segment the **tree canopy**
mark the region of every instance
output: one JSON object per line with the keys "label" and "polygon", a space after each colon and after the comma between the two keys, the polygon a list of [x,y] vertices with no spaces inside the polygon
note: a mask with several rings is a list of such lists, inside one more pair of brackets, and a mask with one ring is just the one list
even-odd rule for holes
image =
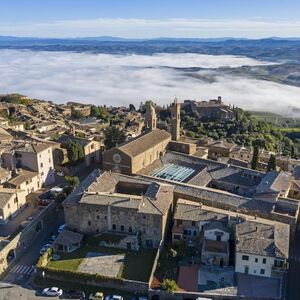
{"label": "tree canopy", "polygon": [[68,158],[71,163],[74,163],[83,159],[85,155],[84,156],[84,151],[82,146],[76,141],[69,140],[67,144],[67,152]]}
{"label": "tree canopy", "polygon": [[107,149],[109,149],[115,146],[124,142],[126,138],[126,137],[125,133],[114,125],[113,125],[105,130],[105,140],[104,142]]}

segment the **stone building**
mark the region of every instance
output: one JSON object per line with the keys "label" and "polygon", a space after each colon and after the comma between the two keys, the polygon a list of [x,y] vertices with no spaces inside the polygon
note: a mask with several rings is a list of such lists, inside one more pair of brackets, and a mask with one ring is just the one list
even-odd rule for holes
{"label": "stone building", "polygon": [[18,169],[27,169],[32,171],[37,172],[40,178],[40,187],[46,186],[54,183],[55,180],[54,175],[54,166],[53,161],[52,146],[48,144],[31,142],[32,143],[23,143],[14,147],[7,149],[2,155],[2,166],[11,170],[15,171]]}
{"label": "stone building", "polygon": [[20,211],[24,206],[26,202],[25,193],[25,191],[17,189],[5,188],[0,188],[0,224],[5,224]]}
{"label": "stone building", "polygon": [[133,174],[138,172],[142,169],[146,167],[151,164],[162,156],[166,149],[168,144],[171,139],[171,135],[164,130],[155,129],[119,146],[114,147],[102,153],[103,169],[121,173],[126,174]]}
{"label": "stone building", "polygon": [[212,265],[221,267],[229,265],[229,246],[230,232],[226,225],[222,222],[218,221],[212,221],[205,224],[203,228],[203,238],[201,258],[202,263],[206,265]]}
{"label": "stone building", "polygon": [[240,223],[236,227],[236,237],[235,272],[266,277],[276,277],[283,271],[287,270],[289,253],[289,225],[275,222],[272,224],[263,224],[252,221],[248,221]]}
{"label": "stone building", "polygon": [[23,190],[24,191],[26,196],[31,193],[35,192],[41,188],[41,182],[39,174],[36,172],[31,171],[23,169],[19,170],[16,176],[11,179],[6,183],[5,184],[6,187]]}
{"label": "stone building", "polygon": [[174,141],[178,141],[180,138],[180,104],[176,98],[173,103],[172,103],[170,107],[171,111],[171,132],[172,140]]}
{"label": "stone building", "polygon": [[228,105],[224,104],[221,97],[219,95],[218,99],[214,99],[207,101],[198,101],[186,100],[184,101],[184,105],[188,111],[197,111],[201,119],[210,119],[223,121],[235,119],[235,115],[233,111]]}
{"label": "stone building", "polygon": [[85,165],[88,166],[93,165],[91,164],[99,163],[101,159],[101,153],[102,149],[101,144],[100,142],[92,139],[78,137],[73,135],[74,134],[64,134],[59,137],[57,141],[60,143],[62,148],[66,148],[69,141],[72,141],[78,143],[82,148],[84,152],[84,157]]}
{"label": "stone building", "polygon": [[157,125],[157,118],[154,106],[153,106],[151,102],[147,107],[145,115],[145,130],[147,131],[151,131],[155,129],[156,129]]}
{"label": "stone building", "polygon": [[[170,212],[172,211],[173,203],[173,187],[169,185],[157,183],[152,181],[139,179],[111,172],[105,172],[101,175],[99,170],[96,170],[86,178],[76,190],[63,202],[65,218],[65,225],[71,230],[86,234],[98,234],[106,232],[115,233],[125,233],[129,235],[139,234],[141,246],[148,248],[157,248],[164,237]],[[128,244],[126,248],[131,249],[133,246]]]}

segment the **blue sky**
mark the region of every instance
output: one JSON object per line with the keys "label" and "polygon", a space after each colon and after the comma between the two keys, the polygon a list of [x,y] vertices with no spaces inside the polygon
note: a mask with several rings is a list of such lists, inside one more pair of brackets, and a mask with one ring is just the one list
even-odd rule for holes
{"label": "blue sky", "polygon": [[255,37],[278,36],[291,37],[300,36],[300,0],[294,0],[165,0],[23,0],[0,0],[0,35],[55,37],[94,36],[108,35],[126,37],[155,37],[159,36],[182,37],[220,37],[224,36],[245,37]]}

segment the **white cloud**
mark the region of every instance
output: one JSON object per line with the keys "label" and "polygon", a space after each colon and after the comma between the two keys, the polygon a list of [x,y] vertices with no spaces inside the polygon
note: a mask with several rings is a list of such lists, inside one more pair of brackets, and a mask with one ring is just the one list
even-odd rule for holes
{"label": "white cloud", "polygon": [[144,19],[100,18],[98,19],[70,20],[60,20],[46,23],[0,23],[0,35],[32,36],[47,37],[63,37],[96,36],[117,36],[131,38],[151,38],[164,36],[171,37],[189,37],[193,38],[198,37],[207,38],[228,36],[237,37],[245,37],[254,38],[274,36],[289,37],[300,37],[300,20],[276,20],[254,19],[249,20],[241,19],[232,20],[212,19]]}
{"label": "white cloud", "polygon": [[[127,105],[131,103],[137,104],[148,99],[152,99],[162,104],[169,104],[176,95],[180,100],[189,99],[209,99],[222,95],[225,102],[237,105],[247,109],[262,110],[285,113],[289,112],[289,106],[300,107],[299,98],[300,88],[265,81],[239,77],[225,76],[217,71],[198,71],[199,79],[186,76],[184,70],[174,68],[196,67],[215,68],[226,66],[258,65],[266,63],[243,57],[202,55],[198,54],[158,54],[153,56],[139,55],[116,55],[62,52],[40,52],[9,50],[1,50],[0,55],[0,67],[2,75],[0,83],[0,93],[19,92],[32,97],[60,102],[72,101],[79,101],[87,103],[114,105]],[[213,77],[214,81],[200,80],[204,77]]]}

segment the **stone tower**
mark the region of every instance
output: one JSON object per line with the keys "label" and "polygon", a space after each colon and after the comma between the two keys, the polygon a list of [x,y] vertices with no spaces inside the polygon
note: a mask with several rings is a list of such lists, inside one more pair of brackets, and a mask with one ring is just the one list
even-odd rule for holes
{"label": "stone tower", "polygon": [[155,129],[156,129],[157,125],[157,118],[154,106],[153,106],[151,102],[147,107],[146,109],[145,118],[145,127],[146,131],[151,131]]}
{"label": "stone tower", "polygon": [[177,141],[179,140],[180,136],[180,104],[177,99],[176,97],[174,101],[171,105],[171,132],[172,140]]}

